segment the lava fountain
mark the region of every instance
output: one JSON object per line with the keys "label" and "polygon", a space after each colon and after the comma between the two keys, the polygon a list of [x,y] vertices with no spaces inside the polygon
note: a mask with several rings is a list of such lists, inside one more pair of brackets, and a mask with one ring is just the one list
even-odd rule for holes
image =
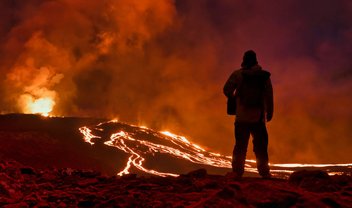
{"label": "lava fountain", "polygon": [[22,106],[24,113],[35,114],[39,114],[43,116],[49,116],[49,113],[52,112],[55,103],[54,99],[50,97],[45,97],[35,98],[32,96],[27,94],[23,96],[22,97],[23,102]]}
{"label": "lava fountain", "polygon": [[[156,166],[153,168],[149,167],[151,163],[158,163],[159,158],[166,157],[176,159],[173,161],[182,161],[209,169],[218,168],[228,172],[231,171],[231,156],[228,156],[208,151],[198,145],[194,144],[185,137],[173,134],[167,131],[156,132],[145,127],[133,126],[121,123],[115,120],[89,127],[85,126],[78,129],[83,135],[84,141],[92,145],[99,143],[113,147],[127,154],[127,160],[123,168],[116,174],[121,176],[127,174],[132,173],[134,169],[150,175],[155,175],[163,177],[170,176],[177,177],[180,173],[170,171],[166,172],[164,168]],[[278,177],[287,178],[293,171],[301,169],[321,169],[326,171],[330,174],[340,174],[352,171],[352,164],[274,164],[270,164],[272,174]],[[251,173],[257,173],[255,160],[246,160],[245,171]],[[172,166],[171,162],[166,163]]]}

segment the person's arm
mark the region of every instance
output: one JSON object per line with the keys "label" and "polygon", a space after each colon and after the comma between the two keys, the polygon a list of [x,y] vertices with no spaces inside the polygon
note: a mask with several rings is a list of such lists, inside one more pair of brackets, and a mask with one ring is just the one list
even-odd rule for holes
{"label": "person's arm", "polygon": [[223,89],[223,93],[224,93],[226,97],[230,97],[234,96],[234,92],[237,87],[236,77],[236,73],[232,73],[226,82]]}
{"label": "person's arm", "polygon": [[272,119],[273,115],[274,108],[273,93],[273,89],[270,77],[267,81],[266,86],[265,97],[266,113],[266,117],[267,121],[270,121]]}

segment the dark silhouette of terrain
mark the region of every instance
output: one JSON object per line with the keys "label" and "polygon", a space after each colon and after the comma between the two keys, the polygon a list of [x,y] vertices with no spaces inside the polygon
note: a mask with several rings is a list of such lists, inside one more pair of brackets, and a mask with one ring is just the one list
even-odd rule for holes
{"label": "dark silhouette of terrain", "polygon": [[60,168],[66,167],[84,169],[95,169],[107,174],[112,175],[116,173],[116,162],[121,158],[112,147],[104,146],[94,147],[84,142],[78,128],[85,125],[95,124],[104,120],[102,119],[81,118],[67,117],[44,117],[37,115],[14,114],[0,115],[0,159],[10,159],[15,160],[23,164],[29,165],[38,168],[42,168],[50,166]]}

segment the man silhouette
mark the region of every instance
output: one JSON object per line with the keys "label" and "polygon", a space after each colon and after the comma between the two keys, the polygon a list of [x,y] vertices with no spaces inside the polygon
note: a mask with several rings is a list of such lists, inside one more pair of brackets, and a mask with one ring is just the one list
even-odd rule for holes
{"label": "man silhouette", "polygon": [[268,163],[269,159],[267,150],[268,146],[268,135],[266,127],[266,121],[271,121],[273,114],[273,91],[270,77],[270,73],[262,69],[257,60],[256,54],[252,49],[244,53],[241,69],[234,71],[230,76],[224,86],[223,91],[227,98],[235,97],[236,102],[235,137],[236,143],[233,152],[232,167],[235,177],[239,178],[243,176],[247,149],[250,135],[253,137],[253,145],[257,163],[257,168],[260,175],[264,178],[270,178],[271,176]]}

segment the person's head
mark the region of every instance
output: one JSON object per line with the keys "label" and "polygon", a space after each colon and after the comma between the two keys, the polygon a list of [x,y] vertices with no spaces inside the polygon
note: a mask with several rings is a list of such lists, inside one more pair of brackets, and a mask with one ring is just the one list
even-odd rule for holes
{"label": "person's head", "polygon": [[249,50],[245,52],[243,57],[243,61],[241,65],[241,67],[246,68],[251,68],[253,66],[258,64],[257,57],[256,58],[256,54],[253,50]]}

